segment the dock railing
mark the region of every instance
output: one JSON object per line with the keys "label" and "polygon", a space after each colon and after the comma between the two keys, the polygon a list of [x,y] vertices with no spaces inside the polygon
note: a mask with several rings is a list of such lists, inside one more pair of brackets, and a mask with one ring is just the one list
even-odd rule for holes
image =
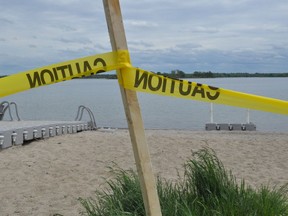
{"label": "dock railing", "polygon": [[18,113],[18,108],[16,103],[14,102],[12,102],[4,101],[0,103],[0,121],[3,120],[5,114],[8,109],[10,120],[13,121],[14,121],[11,110],[11,107],[14,106],[15,110],[15,114],[17,118],[18,122],[19,121],[21,120]]}

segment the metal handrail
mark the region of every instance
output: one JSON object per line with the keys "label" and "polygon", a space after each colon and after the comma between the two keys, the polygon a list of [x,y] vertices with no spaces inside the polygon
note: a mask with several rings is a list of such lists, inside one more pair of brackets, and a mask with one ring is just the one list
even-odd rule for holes
{"label": "metal handrail", "polygon": [[90,118],[91,124],[91,130],[96,130],[97,128],[97,127],[94,115],[91,110],[88,107],[81,105],[78,108],[77,115],[75,119],[75,121],[81,121],[83,116],[84,110],[86,110]]}
{"label": "metal handrail", "polygon": [[21,120],[18,113],[18,108],[16,103],[15,102],[11,102],[9,103],[8,101],[4,101],[0,103],[0,107],[2,107],[2,112],[0,114],[0,121],[3,120],[4,115],[8,108],[9,114],[11,121],[13,121],[12,113],[11,112],[11,107],[9,106],[13,105],[15,106],[15,110],[18,122],[19,121]]}
{"label": "metal handrail", "polygon": [[82,115],[80,115],[81,117],[80,119],[79,115],[81,111],[83,115],[83,110],[85,106],[81,105],[78,107],[77,115],[75,119],[75,121],[80,121],[80,120],[82,117]]}
{"label": "metal handrail", "polygon": [[18,113],[18,108],[16,103],[14,102],[10,102],[10,106],[13,105],[15,106],[15,110],[16,116],[19,122],[21,120]]}

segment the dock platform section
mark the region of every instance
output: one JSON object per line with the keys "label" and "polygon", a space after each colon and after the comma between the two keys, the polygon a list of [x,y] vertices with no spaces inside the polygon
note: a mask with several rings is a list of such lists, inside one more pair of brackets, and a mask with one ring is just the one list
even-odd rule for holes
{"label": "dock platform section", "polygon": [[64,134],[70,134],[79,132],[87,130],[91,130],[88,122],[80,121],[0,121],[0,149],[8,148],[14,145],[21,145],[26,142],[38,139],[42,139],[56,136]]}
{"label": "dock platform section", "polygon": [[212,123],[208,123],[205,125],[205,129],[208,131],[218,130],[231,131],[256,131],[256,125],[253,123],[248,123],[242,124],[236,123],[238,124],[219,123],[220,124]]}

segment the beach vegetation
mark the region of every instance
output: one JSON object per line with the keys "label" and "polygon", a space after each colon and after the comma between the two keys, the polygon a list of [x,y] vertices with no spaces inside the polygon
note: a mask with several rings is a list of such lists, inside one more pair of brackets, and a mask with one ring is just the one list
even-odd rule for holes
{"label": "beach vegetation", "polygon": [[[284,216],[288,215],[288,185],[278,187],[262,186],[258,188],[251,187],[245,183],[245,180],[241,180],[241,183],[237,183],[236,178],[231,171],[227,171],[212,149],[204,148],[192,154],[192,157],[184,165],[184,176],[180,177],[176,182],[157,177],[157,187],[162,213],[163,216]],[[111,168],[112,172],[115,177],[107,181],[107,187],[101,190],[97,190],[95,196],[85,199],[81,198],[79,199],[84,209],[81,215],[94,216],[105,216],[109,215],[122,216],[145,216],[145,210],[141,193],[140,184],[136,171],[130,170],[125,170],[118,168]]]}

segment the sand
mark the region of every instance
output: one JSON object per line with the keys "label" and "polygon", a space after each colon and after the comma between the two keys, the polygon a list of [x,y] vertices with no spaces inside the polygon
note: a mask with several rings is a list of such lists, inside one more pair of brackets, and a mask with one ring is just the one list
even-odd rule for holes
{"label": "sand", "polygon": [[[14,147],[1,151],[0,156],[1,160],[0,165],[0,213],[4,216],[20,215],[25,216],[43,216],[59,214],[67,216],[76,215],[83,209],[77,199],[93,196],[95,190],[105,186],[105,179],[111,177],[108,167],[116,163],[120,167],[126,169],[136,169],[128,131],[123,129],[110,132],[91,131],[51,138],[44,140],[35,141],[27,145]],[[249,185],[257,187],[262,184],[281,185],[288,183],[288,133],[235,132],[202,132],[167,130],[147,130],[146,134],[149,145],[153,167],[155,174],[173,180],[177,179],[177,173],[183,171],[182,164],[191,156],[191,152],[204,147],[209,147],[213,149],[224,164],[226,168],[231,170],[238,179],[244,178]]]}

